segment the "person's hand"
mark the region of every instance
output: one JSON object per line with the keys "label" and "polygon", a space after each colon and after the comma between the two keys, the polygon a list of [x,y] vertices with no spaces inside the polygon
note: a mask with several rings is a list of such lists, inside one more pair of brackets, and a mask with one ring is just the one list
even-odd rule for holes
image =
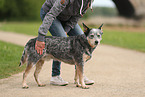
{"label": "person's hand", "polygon": [[40,41],[36,40],[35,46],[35,50],[37,50],[37,53],[41,55],[43,54],[43,50],[45,47],[45,42]]}

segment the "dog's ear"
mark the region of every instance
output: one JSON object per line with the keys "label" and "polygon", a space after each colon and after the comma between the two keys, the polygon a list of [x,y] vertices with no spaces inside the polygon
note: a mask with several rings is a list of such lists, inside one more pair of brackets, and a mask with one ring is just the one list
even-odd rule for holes
{"label": "dog's ear", "polygon": [[82,22],[83,26],[85,35],[88,36],[88,35],[90,31],[90,29],[83,23]]}
{"label": "dog's ear", "polygon": [[103,32],[102,28],[104,24],[102,24],[98,29],[102,30],[101,31],[101,34],[103,34]]}
{"label": "dog's ear", "polygon": [[103,24],[97,29],[100,29],[101,30],[104,24]]}

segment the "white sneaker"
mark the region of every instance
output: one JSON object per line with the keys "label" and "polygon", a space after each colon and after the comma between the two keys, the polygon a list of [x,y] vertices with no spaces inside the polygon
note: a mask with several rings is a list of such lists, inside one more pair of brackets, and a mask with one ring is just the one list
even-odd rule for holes
{"label": "white sneaker", "polygon": [[61,78],[63,77],[57,76],[53,77],[52,77],[50,81],[50,84],[55,85],[61,86],[65,86],[68,85],[68,82],[65,81]]}
{"label": "white sneaker", "polygon": [[90,85],[94,84],[94,81],[93,80],[89,80],[85,75],[84,77],[84,81],[86,85]]}

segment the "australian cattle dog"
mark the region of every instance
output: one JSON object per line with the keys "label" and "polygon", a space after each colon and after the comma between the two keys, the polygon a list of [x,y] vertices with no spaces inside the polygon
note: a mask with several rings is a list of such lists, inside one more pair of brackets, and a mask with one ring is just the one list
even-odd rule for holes
{"label": "australian cattle dog", "polygon": [[101,37],[103,33],[102,31],[102,27],[103,23],[99,28],[91,28],[93,29],[88,28],[83,22],[84,32],[84,34],[76,36],[65,37],[47,36],[45,38],[45,48],[42,55],[39,55],[35,49],[36,38],[29,40],[25,46],[21,59],[19,67],[20,66],[21,66],[26,62],[27,62],[27,66],[24,73],[23,74],[23,78],[22,87],[24,88],[28,88],[28,86],[26,83],[26,79],[28,75],[28,74],[33,66],[36,65],[36,69],[34,75],[36,81],[38,85],[38,86],[42,87],[46,85],[42,84],[41,83],[38,78],[38,76],[42,67],[44,63],[44,61],[52,59],[60,61],[66,63],[74,65],[76,65],[75,81],[77,87],[81,87],[84,89],[90,88],[89,87],[85,85],[83,75],[84,63],[88,61],[92,56],[92,53],[97,46],[100,42],[102,38]]}

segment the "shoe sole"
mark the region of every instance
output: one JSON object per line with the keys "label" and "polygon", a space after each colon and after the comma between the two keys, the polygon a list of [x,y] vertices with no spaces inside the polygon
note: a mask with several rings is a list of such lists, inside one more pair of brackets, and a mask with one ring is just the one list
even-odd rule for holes
{"label": "shoe sole", "polygon": [[95,83],[84,83],[87,85],[93,85]]}
{"label": "shoe sole", "polygon": [[65,84],[59,85],[61,84],[50,83],[51,85],[60,86],[65,86],[69,84]]}

